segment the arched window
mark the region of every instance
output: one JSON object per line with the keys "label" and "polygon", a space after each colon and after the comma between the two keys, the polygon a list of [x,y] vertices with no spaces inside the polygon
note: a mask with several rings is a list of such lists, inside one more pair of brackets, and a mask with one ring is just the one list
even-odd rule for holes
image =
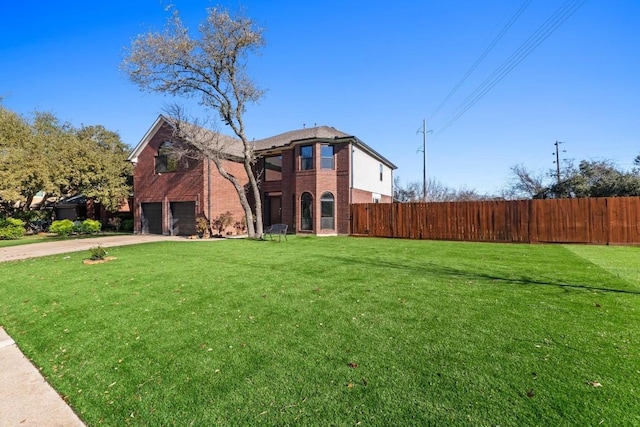
{"label": "arched window", "polygon": [[313,198],[311,194],[306,192],[301,195],[301,230],[313,230]]}
{"label": "arched window", "polygon": [[335,229],[335,223],[334,214],[335,210],[334,203],[334,198],[333,194],[329,192],[324,192],[321,197],[321,229]]}
{"label": "arched window", "polygon": [[178,160],[173,152],[173,148],[171,142],[167,141],[161,144],[159,148],[158,153],[155,159],[155,171],[157,174],[170,172],[174,172],[178,170]]}

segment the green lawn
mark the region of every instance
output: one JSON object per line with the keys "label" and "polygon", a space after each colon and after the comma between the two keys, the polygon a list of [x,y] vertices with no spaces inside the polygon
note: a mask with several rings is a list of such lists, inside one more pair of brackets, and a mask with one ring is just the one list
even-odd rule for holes
{"label": "green lawn", "polygon": [[59,237],[54,235],[46,234],[35,234],[33,235],[26,235],[20,239],[10,240],[4,240],[0,239],[0,248],[5,247],[15,246],[36,243],[48,242],[49,241],[64,240],[64,237]]}
{"label": "green lawn", "polygon": [[640,426],[640,248],[632,247],[521,245],[344,238],[289,238],[288,243],[238,240],[167,242],[108,249],[118,259],[104,264],[85,266],[81,262],[88,252],[0,264],[0,323],[88,425],[195,426],[228,425],[399,425],[548,426],[579,425]]}

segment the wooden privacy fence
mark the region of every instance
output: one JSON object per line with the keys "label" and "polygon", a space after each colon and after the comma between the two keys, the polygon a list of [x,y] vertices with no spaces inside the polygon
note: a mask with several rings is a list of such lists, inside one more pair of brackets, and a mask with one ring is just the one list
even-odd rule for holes
{"label": "wooden privacy fence", "polygon": [[427,203],[351,204],[351,234],[357,236],[368,236],[419,239],[533,243],[539,242],[560,243],[630,244],[640,244],[640,197],[621,197],[615,198],[550,199],[546,200],[492,201]]}

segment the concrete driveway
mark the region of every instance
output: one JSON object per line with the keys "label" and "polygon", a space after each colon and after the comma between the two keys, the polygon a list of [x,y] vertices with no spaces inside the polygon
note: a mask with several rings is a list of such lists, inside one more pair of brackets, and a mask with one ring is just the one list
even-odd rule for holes
{"label": "concrete driveway", "polygon": [[185,237],[156,235],[130,235],[106,236],[70,240],[36,243],[0,248],[0,262],[12,261],[51,255],[88,250],[93,247],[100,245],[103,247],[112,247],[159,241],[176,240],[185,240]]}

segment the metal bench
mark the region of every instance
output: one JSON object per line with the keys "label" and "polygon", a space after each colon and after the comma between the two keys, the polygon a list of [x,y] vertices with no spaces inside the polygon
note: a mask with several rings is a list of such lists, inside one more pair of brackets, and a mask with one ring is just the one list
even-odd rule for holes
{"label": "metal bench", "polygon": [[271,240],[273,240],[272,234],[277,234],[278,236],[279,241],[281,241],[281,236],[285,236],[285,241],[287,241],[287,235],[288,225],[286,224],[273,224],[266,229],[265,234],[269,235]]}

